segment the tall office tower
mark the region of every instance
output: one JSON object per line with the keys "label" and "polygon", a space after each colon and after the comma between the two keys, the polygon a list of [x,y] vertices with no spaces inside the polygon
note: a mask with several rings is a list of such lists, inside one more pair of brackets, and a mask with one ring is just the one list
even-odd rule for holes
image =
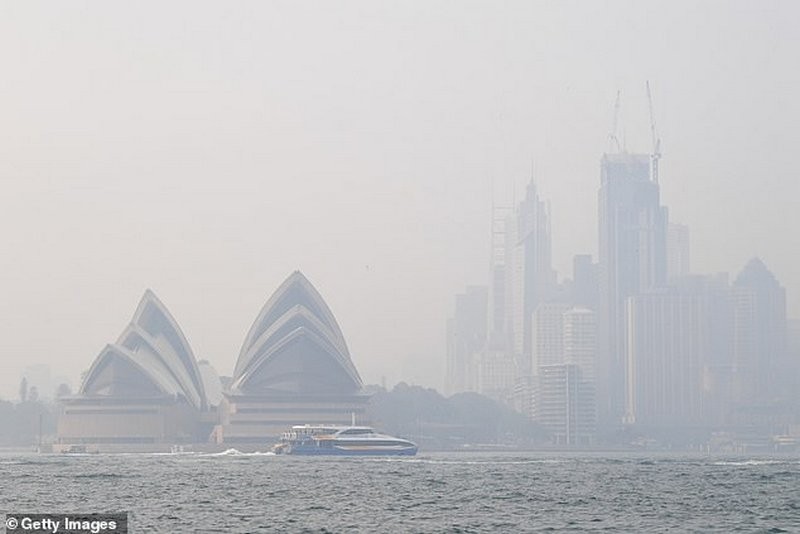
{"label": "tall office tower", "polygon": [[537,378],[532,375],[524,376],[515,372],[514,382],[508,404],[517,412],[526,416],[532,420],[534,417],[534,397]]}
{"label": "tall office tower", "polygon": [[563,343],[564,323],[564,314],[571,308],[571,304],[555,302],[541,303],[533,312],[531,330],[532,360],[531,368],[533,375],[538,375],[540,366],[564,363],[564,347]]}
{"label": "tall office tower", "polygon": [[599,275],[598,264],[593,262],[591,255],[581,254],[573,257],[573,275],[571,301],[576,305],[588,308],[592,310],[597,310],[599,283]]}
{"label": "tall office tower", "polygon": [[686,428],[706,423],[706,408],[704,382],[705,363],[710,351],[709,316],[706,299],[697,294],[682,294],[672,289],[661,290],[629,297],[626,308],[628,325],[626,399],[626,422],[649,428]]}
{"label": "tall office tower", "polygon": [[604,426],[621,423],[624,412],[625,301],[629,297],[665,284],[666,275],[666,247],[667,209],[660,204],[659,185],[652,177],[650,156],[645,154],[616,153],[603,155],[601,165],[601,186],[599,192],[599,247],[600,301],[598,309],[600,344],[597,373],[599,419]]}
{"label": "tall office tower", "polygon": [[516,368],[513,359],[508,356],[505,351],[496,351],[489,349],[482,351],[477,361],[477,391],[481,394],[502,403],[510,403],[515,384]]}
{"label": "tall office tower", "polygon": [[594,441],[596,432],[596,424],[593,387],[590,383],[583,379],[581,369],[577,364],[561,364],[540,366],[540,371],[533,418],[550,432],[556,445],[579,446],[591,445]]}
{"label": "tall office tower", "polygon": [[787,392],[786,374],[792,366],[786,357],[787,320],[785,290],[760,259],[755,258],[748,263],[733,282],[734,314],[734,348],[733,377],[734,397],[742,404],[754,404],[774,401]]}
{"label": "tall office tower", "polygon": [[509,243],[510,271],[510,291],[507,295],[507,304],[511,317],[512,349],[520,374],[528,376],[532,373],[531,317],[539,304],[545,302],[553,294],[556,284],[556,276],[551,259],[551,236],[550,219],[547,207],[539,198],[535,185],[532,180],[527,187],[525,199],[519,204],[514,215],[514,222],[512,226],[513,238]]}
{"label": "tall office tower", "polygon": [[507,310],[508,278],[508,243],[507,227],[512,208],[492,206],[490,265],[490,281],[488,299],[488,348],[492,350],[504,350],[509,344],[509,333],[510,329],[506,323],[509,314]]}
{"label": "tall office tower", "polygon": [[581,368],[583,379],[593,383],[595,379],[595,363],[597,347],[597,334],[596,313],[586,308],[576,307],[570,309],[563,314],[563,353],[564,363],[577,365]]}
{"label": "tall office tower", "polygon": [[689,250],[690,239],[688,226],[675,223],[669,223],[667,233],[667,279],[670,280],[676,277],[689,275],[690,271]]}
{"label": "tall office tower", "polygon": [[800,361],[800,319],[787,319],[787,350],[793,360]]}
{"label": "tall office tower", "polygon": [[563,334],[562,339],[564,364],[577,366],[580,370],[580,397],[580,419],[583,426],[581,434],[587,443],[593,442],[595,437],[597,417],[596,390],[596,380],[597,330],[596,313],[587,308],[575,307],[570,309],[563,314]]}
{"label": "tall office tower", "polygon": [[488,294],[488,309],[486,342],[474,361],[475,381],[474,390],[501,402],[513,401],[513,391],[516,374],[516,363],[510,348],[512,343],[511,328],[510,300],[512,296],[510,288],[511,254],[514,233],[513,226],[513,208],[492,206],[490,265],[490,282]]}
{"label": "tall office tower", "polygon": [[708,424],[717,427],[725,424],[731,403],[731,391],[733,364],[734,306],[728,273],[720,273],[713,275],[691,275],[672,278],[669,286],[682,295],[691,295],[703,300],[706,314],[703,324],[707,331],[706,352],[703,359],[703,382],[705,410]]}
{"label": "tall office tower", "polygon": [[787,360],[791,363],[790,378],[791,389],[793,393],[791,400],[794,405],[800,404],[800,320],[796,319],[789,319],[787,322]]}
{"label": "tall office tower", "polygon": [[486,287],[480,286],[472,286],[466,288],[465,292],[456,296],[454,315],[448,322],[447,360],[446,365],[447,381],[446,393],[451,394],[467,391],[473,391],[477,390],[475,362],[481,351],[485,348],[487,331],[487,310],[488,292]]}
{"label": "tall office tower", "polygon": [[596,329],[594,312],[583,308],[573,308],[571,304],[560,302],[547,302],[539,305],[534,312],[532,319],[531,335],[532,355],[532,374],[529,381],[530,387],[528,413],[537,414],[537,402],[542,401],[542,374],[545,367],[567,363],[577,365],[581,371],[581,380],[586,382],[584,394],[588,396],[581,402],[591,402],[594,407],[594,363],[596,348]]}

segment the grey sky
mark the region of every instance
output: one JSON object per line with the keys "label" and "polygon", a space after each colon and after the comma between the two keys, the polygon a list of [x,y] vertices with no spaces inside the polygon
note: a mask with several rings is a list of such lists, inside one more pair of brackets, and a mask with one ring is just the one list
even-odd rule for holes
{"label": "grey sky", "polygon": [[615,91],[623,90],[621,121],[629,150],[649,150],[644,80],[651,82],[659,131],[663,140],[662,195],[673,220],[690,225],[694,272],[738,271],[751,256],[760,255],[788,289],[790,316],[800,316],[798,129],[800,125],[800,9],[795,2],[192,2],[0,2],[0,235],[3,251],[0,261],[0,397],[15,395],[21,369],[28,363],[45,363],[74,379],[127,324],[144,289],[150,286],[175,315],[199,358],[208,358],[221,374],[231,374],[243,338],[265,300],[292,270],[300,268],[320,290],[339,320],[361,374],[367,382],[404,380],[440,387],[444,357],[444,323],[455,293],[467,284],[486,283],[491,182],[498,202],[508,202],[528,179],[533,158],[540,192],[552,206],[554,255],[561,277],[569,276],[572,254],[596,251],[599,158],[606,147]]}

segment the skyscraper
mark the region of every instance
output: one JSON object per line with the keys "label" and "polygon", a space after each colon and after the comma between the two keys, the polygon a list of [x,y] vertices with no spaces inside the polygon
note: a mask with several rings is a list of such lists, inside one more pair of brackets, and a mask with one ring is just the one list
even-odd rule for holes
{"label": "skyscraper", "polygon": [[690,250],[689,246],[690,240],[689,229],[686,225],[674,223],[669,223],[667,234],[667,279],[670,280],[679,276],[687,276],[690,272]]}
{"label": "skyscraper", "polygon": [[585,254],[574,255],[573,262],[573,272],[572,289],[570,299],[573,304],[593,310],[597,310],[599,277],[598,270],[598,264],[592,261],[592,256]]}
{"label": "skyscraper", "polygon": [[517,207],[511,227],[513,234],[509,243],[509,287],[510,291],[507,295],[507,304],[511,316],[512,350],[521,375],[530,375],[532,371],[532,329],[531,324],[532,316],[538,305],[546,301],[553,293],[556,283],[556,274],[552,267],[550,217],[546,204],[539,198],[535,183],[531,181],[527,186],[525,198]]}
{"label": "skyscraper", "polygon": [[509,402],[515,383],[516,369],[513,361],[505,352],[488,349],[480,354],[476,364],[476,391],[481,394],[503,403]]}
{"label": "skyscraper", "polygon": [[578,365],[581,369],[583,378],[588,381],[593,383],[595,379],[597,333],[596,314],[587,308],[576,307],[565,312],[563,316],[563,337],[562,341],[564,354],[563,358],[565,363]]}
{"label": "skyscraper", "polygon": [[[705,330],[703,343],[706,352],[703,356],[703,368],[704,410],[706,422],[713,427],[724,425],[726,421],[731,399],[731,388],[733,369],[734,301],[727,273],[718,273],[714,275],[691,275],[671,278],[669,285],[681,295],[702,300],[706,315],[696,327]],[[675,336],[683,337],[683,333],[679,332]]]}
{"label": "skyscraper", "polygon": [[704,369],[711,350],[708,305],[708,299],[697,293],[685,293],[666,289],[628,297],[627,302],[627,334],[626,421],[647,427],[684,428],[705,423],[706,395],[704,388]]}
{"label": "skyscraper", "polygon": [[490,278],[488,294],[488,348],[492,350],[505,350],[510,343],[509,327],[507,323],[509,319],[508,304],[507,305],[509,259],[508,258],[508,228],[512,208],[492,206],[490,257]]}
{"label": "skyscraper", "polygon": [[453,316],[448,322],[447,341],[446,386],[446,393],[451,394],[467,391],[473,391],[477,390],[475,363],[479,355],[486,345],[488,292],[486,287],[480,286],[472,286],[466,288],[465,292],[456,296],[455,308]]}
{"label": "skyscraper", "polygon": [[551,433],[553,441],[556,445],[577,446],[591,445],[594,441],[596,424],[593,386],[583,378],[580,366],[574,364],[562,363],[561,364],[545,365],[540,368],[533,418]]}
{"label": "skyscraper", "polygon": [[564,363],[564,345],[563,341],[564,331],[564,315],[571,307],[569,303],[551,302],[540,304],[533,313],[531,328],[532,362],[532,374],[538,375],[540,366]]}
{"label": "skyscraper", "polygon": [[785,391],[787,375],[792,367],[786,357],[787,322],[785,290],[773,274],[759,258],[751,259],[733,282],[734,316],[734,343],[733,374],[734,396],[741,405],[775,401]]}
{"label": "skyscraper", "polygon": [[666,279],[666,255],[667,209],[661,205],[659,185],[652,177],[650,155],[624,153],[604,154],[601,163],[601,186],[599,192],[599,246],[600,302],[598,307],[600,343],[597,376],[599,415],[603,424],[615,424],[622,420],[624,409],[625,302],[628,297],[664,284]]}
{"label": "skyscraper", "polygon": [[796,406],[800,403],[800,320],[790,318],[787,322],[787,359],[790,363],[789,372],[788,371],[789,378],[788,382],[793,393],[792,399]]}
{"label": "skyscraper", "polygon": [[512,268],[513,230],[513,208],[492,206],[490,265],[490,282],[488,292],[488,313],[485,345],[471,364],[471,371],[474,375],[474,390],[504,403],[511,397],[517,371],[512,349],[511,316],[510,308],[513,295],[510,286],[510,272]]}

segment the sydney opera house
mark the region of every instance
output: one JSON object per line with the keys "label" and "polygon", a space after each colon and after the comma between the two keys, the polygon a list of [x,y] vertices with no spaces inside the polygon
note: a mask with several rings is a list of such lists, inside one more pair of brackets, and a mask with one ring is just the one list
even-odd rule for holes
{"label": "sydney opera house", "polygon": [[64,399],[58,426],[56,450],[85,449],[91,451],[136,450],[167,450],[177,445],[224,445],[260,448],[275,440],[289,425],[306,423],[348,424],[355,418],[362,424],[368,396],[362,392],[362,382],[353,364],[342,332],[331,311],[315,288],[300,272],[294,272],[272,295],[259,313],[244,340],[230,383],[223,388],[218,375],[207,362],[198,362],[175,319],[151,291],[146,291],[131,320],[116,342],[108,345],[98,355],[85,375],[78,394]]}

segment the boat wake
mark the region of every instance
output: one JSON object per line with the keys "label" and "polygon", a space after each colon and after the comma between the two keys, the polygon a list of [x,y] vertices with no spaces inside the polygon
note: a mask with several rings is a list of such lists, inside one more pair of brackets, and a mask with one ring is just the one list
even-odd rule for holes
{"label": "boat wake", "polygon": [[498,458],[472,460],[462,459],[414,458],[387,457],[385,458],[369,458],[368,461],[379,462],[397,462],[446,465],[519,465],[542,464],[561,464],[566,462],[566,460],[558,459],[496,459]]}
{"label": "boat wake", "polygon": [[275,456],[275,453],[271,452],[243,452],[234,448],[230,448],[224,451],[215,453],[202,454],[201,456],[208,457],[242,457],[265,456]]}
{"label": "boat wake", "polygon": [[762,466],[767,465],[790,464],[800,464],[798,461],[784,460],[764,460],[750,459],[752,460],[732,461],[718,461],[713,463],[713,465],[720,466]]}

